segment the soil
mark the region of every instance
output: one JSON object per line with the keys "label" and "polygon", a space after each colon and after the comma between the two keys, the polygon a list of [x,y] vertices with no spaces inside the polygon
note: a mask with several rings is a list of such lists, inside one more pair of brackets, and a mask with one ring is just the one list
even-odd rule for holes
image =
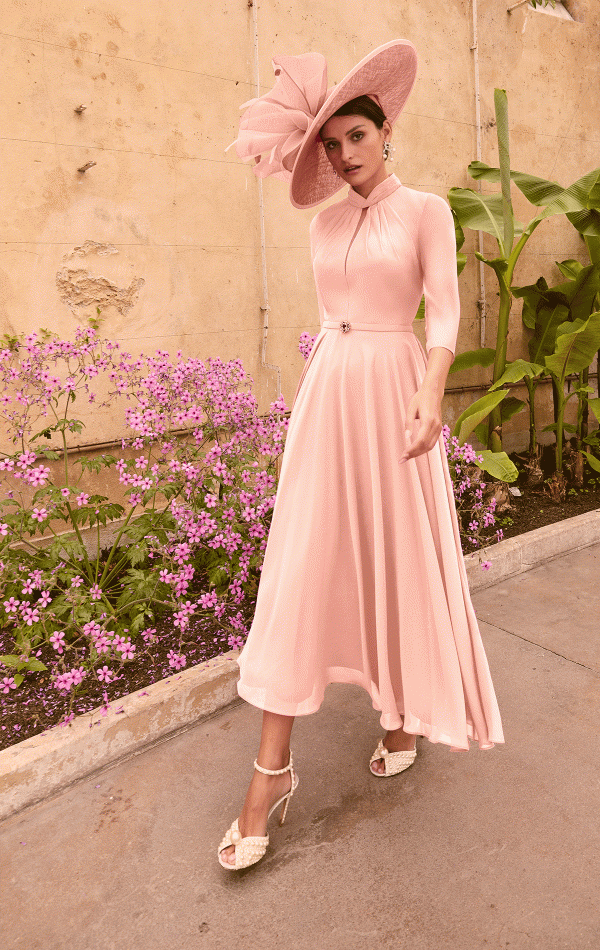
{"label": "soil", "polygon": [[[493,532],[500,528],[503,532],[502,540],[514,537],[526,532],[576,516],[600,508],[600,473],[594,472],[586,461],[583,470],[583,487],[577,488],[567,482],[566,499],[559,503],[554,501],[542,483],[535,487],[528,487],[523,469],[524,456],[512,452],[509,457],[519,470],[520,476],[514,484],[522,494],[518,496],[508,493],[507,506],[498,505]],[[555,470],[554,446],[544,446],[541,452],[540,467],[544,479],[550,479]]]}
{"label": "soil", "polygon": [[[101,707],[112,714],[119,712],[119,699],[131,692],[141,689],[165,677],[178,674],[169,664],[168,653],[172,650],[185,653],[187,659],[186,666],[195,665],[229,650],[226,633],[201,624],[191,625],[186,637],[187,645],[180,650],[178,630],[167,621],[157,625],[156,640],[144,644],[138,640],[135,658],[122,664],[117,678],[107,686],[91,676],[84,680],[86,691],[76,698],[68,715],[70,696],[61,694],[49,681],[49,674],[28,673],[19,689],[0,694],[0,708],[2,724],[0,728],[0,750],[37,734],[44,734],[49,728],[66,726],[73,716]],[[524,475],[515,483],[522,493],[518,496],[509,495],[506,509],[499,504],[491,538],[495,538],[495,531],[501,527],[505,539],[600,508],[600,474],[591,471],[586,462],[583,488],[569,488],[565,502],[555,503],[543,489],[543,484],[531,489],[526,486]],[[553,459],[545,452],[540,461],[546,478],[553,470]],[[51,647],[46,647],[39,658],[48,664],[56,658]],[[10,652],[9,644],[4,642],[0,631],[0,654]],[[513,454],[511,458],[521,470],[523,458]],[[12,672],[4,668],[0,673],[0,680]]]}

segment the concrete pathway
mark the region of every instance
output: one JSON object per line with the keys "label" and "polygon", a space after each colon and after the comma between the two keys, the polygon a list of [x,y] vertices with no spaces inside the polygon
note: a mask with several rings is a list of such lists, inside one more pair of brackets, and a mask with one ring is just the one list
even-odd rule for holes
{"label": "concrete pathway", "polygon": [[301,781],[282,829],[272,819],[271,848],[262,863],[237,875],[219,868],[215,846],[241,805],[256,749],[260,712],[247,704],[238,705],[4,822],[0,827],[1,950],[319,950],[580,950],[600,947],[600,777],[600,545],[594,545],[473,595],[503,719],[506,744],[487,751],[454,752],[421,738],[419,758],[407,773],[387,780],[370,776],[367,760],[380,735],[378,715],[361,689],[333,684],[319,713],[296,720],[292,746]]}

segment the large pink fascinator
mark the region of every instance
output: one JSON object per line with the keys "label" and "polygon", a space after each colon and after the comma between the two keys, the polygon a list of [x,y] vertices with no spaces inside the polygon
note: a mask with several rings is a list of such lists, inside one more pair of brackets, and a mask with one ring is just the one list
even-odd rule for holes
{"label": "large pink fascinator", "polygon": [[259,177],[273,176],[285,181],[291,181],[294,163],[307,131],[324,102],[327,94],[327,65],[324,56],[319,53],[306,53],[297,56],[279,55],[273,57],[272,62],[277,80],[272,90],[261,97],[249,100],[239,107],[247,110],[240,120],[240,131],[237,139],[226,150],[235,145],[238,156],[244,161],[260,156],[261,160],[252,170]]}
{"label": "large pink fascinator", "polygon": [[334,172],[319,136],[319,130],[331,115],[346,102],[361,95],[369,95],[378,102],[392,125],[404,106],[415,80],[417,61],[416,49],[408,40],[398,39],[382,45],[367,55],[334,87],[327,89],[327,66],[325,58],[320,53],[307,53],[296,56],[278,55],[272,61],[277,81],[270,92],[246,102],[240,108],[246,110],[240,121],[239,136],[225,151],[235,145],[240,160],[261,159],[253,168],[254,173],[260,177],[272,176],[290,182],[290,201],[296,208],[305,208],[321,203],[347,184]]}

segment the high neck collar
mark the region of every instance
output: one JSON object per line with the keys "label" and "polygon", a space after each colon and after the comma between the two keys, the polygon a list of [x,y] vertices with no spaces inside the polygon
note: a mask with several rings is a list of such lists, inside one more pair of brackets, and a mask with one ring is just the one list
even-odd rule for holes
{"label": "high neck collar", "polygon": [[357,191],[350,187],[347,199],[352,205],[362,208],[368,207],[387,197],[402,185],[396,174],[392,173],[385,179],[373,188],[367,198],[363,198]]}

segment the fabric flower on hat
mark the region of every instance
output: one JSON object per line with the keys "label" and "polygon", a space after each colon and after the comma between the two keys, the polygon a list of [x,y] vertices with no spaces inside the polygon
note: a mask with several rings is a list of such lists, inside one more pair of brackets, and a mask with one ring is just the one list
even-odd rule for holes
{"label": "fabric flower on hat", "polygon": [[241,119],[238,138],[227,147],[226,151],[234,145],[241,160],[246,161],[257,157],[261,159],[253,168],[255,175],[262,178],[270,176],[290,182],[295,160],[306,133],[325,100],[327,95],[327,65],[323,54],[312,52],[296,56],[278,55],[273,57],[272,62],[277,79],[272,89],[262,96],[249,100],[239,108],[247,110]]}

